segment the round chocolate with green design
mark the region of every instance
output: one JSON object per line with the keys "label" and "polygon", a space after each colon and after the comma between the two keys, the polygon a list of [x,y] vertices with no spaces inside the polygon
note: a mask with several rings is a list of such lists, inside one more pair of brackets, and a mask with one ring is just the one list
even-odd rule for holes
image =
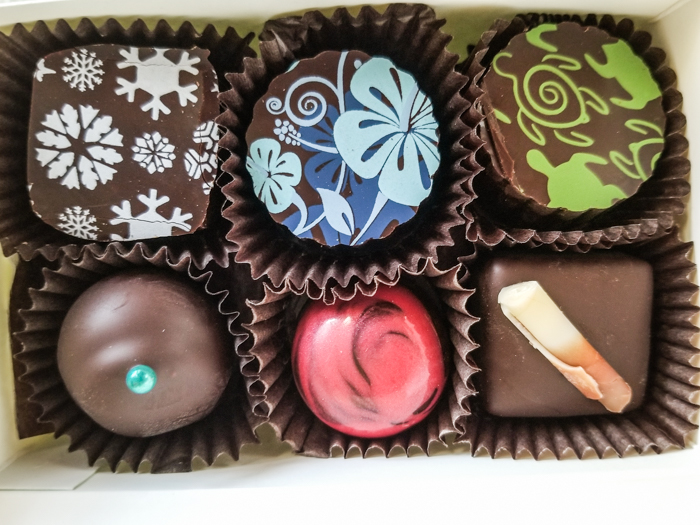
{"label": "round chocolate with green design", "polygon": [[430,193],[434,175],[440,163],[438,148],[438,127],[431,102],[411,74],[396,67],[388,58],[368,55],[358,51],[326,51],[313,58],[296,62],[289,70],[272,81],[266,94],[256,103],[252,122],[246,134],[248,149],[246,167],[252,179],[255,192],[276,221],[286,226],[299,238],[312,238],[324,245],[358,245],[370,239],[384,237],[414,216],[420,204]]}
{"label": "round chocolate with green design", "polygon": [[591,209],[604,209],[634,194],[642,183],[650,177],[664,147],[665,114],[662,105],[662,93],[647,66],[626,41],[611,36],[597,27],[584,27],[572,21],[558,24],[542,24],[514,37],[505,48],[495,56],[482,84],[486,98],[489,139],[495,167],[524,195],[547,207],[582,212]]}

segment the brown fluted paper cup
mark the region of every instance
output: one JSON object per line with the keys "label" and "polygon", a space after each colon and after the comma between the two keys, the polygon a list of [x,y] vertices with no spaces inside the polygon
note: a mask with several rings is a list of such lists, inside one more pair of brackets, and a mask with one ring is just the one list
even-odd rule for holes
{"label": "brown fluted paper cup", "polygon": [[[694,381],[699,371],[700,353],[692,341],[699,331],[692,320],[699,310],[692,300],[698,288],[691,279],[696,267],[688,258],[692,245],[680,241],[675,230],[663,237],[613,248],[615,252],[626,253],[651,264],[653,276],[653,299],[651,311],[651,346],[646,387],[636,409],[619,414],[609,412],[603,415],[556,417],[497,417],[486,412],[483,399],[478,397],[473,400],[474,413],[467,421],[467,431],[457,440],[471,444],[472,455],[507,455],[514,458],[530,456],[536,459],[552,455],[558,459],[574,456],[580,458],[593,456],[602,458],[611,455],[623,456],[651,452],[659,453],[688,446],[697,428],[698,401],[700,390]],[[464,262],[471,268],[478,267],[480,255]],[[476,356],[477,365],[481,364],[484,356]]]}
{"label": "brown fluted paper cup", "polygon": [[549,208],[523,195],[500,169],[494,144],[485,119],[477,130],[486,143],[476,156],[486,169],[474,179],[474,189],[479,198],[470,207],[478,223],[472,231],[472,240],[478,239],[492,246],[501,239],[508,243],[511,238],[522,244],[525,237],[558,237],[557,243],[571,244],[573,238],[578,236],[583,247],[590,241],[583,237],[602,237],[609,243],[612,239],[647,238],[670,229],[676,216],[683,212],[685,198],[689,191],[688,177],[690,166],[687,156],[688,142],[684,135],[686,120],[681,112],[682,96],[676,89],[676,75],[666,64],[664,51],[651,46],[651,37],[647,32],[635,30],[631,20],[623,19],[618,22],[608,15],[600,17],[590,15],[584,19],[577,16],[529,14],[519,16],[510,21],[498,20],[484,34],[458,69],[468,76],[477,89],[476,107],[487,115],[494,113],[488,93],[482,89],[483,79],[497,53],[503,50],[512,38],[541,24],[571,21],[586,27],[595,26],[613,36],[628,42],[634,52],[643,60],[662,91],[662,105],[666,120],[663,151],[655,166],[652,176],[642,184],[636,193],[606,209],[592,209],[581,212],[574,212],[560,208]]}
{"label": "brown fluted paper cup", "polygon": [[[220,90],[228,89],[225,74],[238,71],[244,57],[255,56],[248,44],[253,36],[240,37],[232,27],[222,35],[210,24],[199,34],[188,21],[175,29],[162,19],[150,30],[142,20],[138,20],[128,27],[124,27],[112,18],[99,28],[90,19],[82,19],[76,27],[61,19],[52,30],[43,22],[38,22],[29,30],[19,23],[8,36],[0,34],[0,153],[0,239],[5,255],[18,252],[26,261],[38,254],[50,260],[56,259],[63,253],[74,259],[80,257],[82,247],[95,241],[71,236],[46,224],[33,212],[28,187],[27,168],[29,121],[33,95],[33,80],[38,61],[43,57],[57,51],[95,44],[113,44],[131,46],[154,46],[185,49],[198,47],[209,51],[209,60],[217,73]],[[162,237],[140,242],[153,252],[167,244],[175,250],[189,249],[196,264],[206,264],[206,254],[211,254],[210,245],[223,236],[222,226],[227,227],[219,215],[224,199],[215,183],[210,190],[204,227],[190,234],[176,237]],[[96,244],[104,248],[106,242]]]}
{"label": "brown fluted paper cup", "polygon": [[[244,298],[235,291],[240,286],[246,294],[251,290],[241,283],[250,283],[249,269],[236,265],[224,270],[214,266],[204,272],[196,270],[192,261],[184,259],[170,260],[166,248],[150,256],[139,242],[130,249],[121,252],[116,245],[94,254],[88,245],[78,260],[63,257],[53,262],[38,257],[29,262],[21,262],[12,292],[13,347],[18,377],[18,426],[25,437],[51,429],[57,436],[68,435],[71,440],[70,450],[84,450],[91,465],[102,458],[114,472],[122,461],[135,472],[143,462],[149,462],[153,473],[189,471],[192,467],[192,460],[199,456],[208,466],[223,453],[237,460],[242,444],[258,442],[252,429],[263,421],[252,413],[243,380],[239,373],[237,351],[247,338],[240,325],[240,306]],[[204,418],[177,429],[150,437],[128,437],[116,434],[101,427],[79,408],[66,389],[58,369],[57,346],[61,325],[70,307],[82,292],[105,277],[136,268],[154,268],[163,272],[177,274],[192,282],[216,305],[228,329],[230,352],[226,359],[230,362],[231,374],[228,384],[212,411]]]}
{"label": "brown fluted paper cup", "polygon": [[459,266],[445,271],[436,269],[429,261],[416,277],[406,273],[392,281],[377,280],[370,287],[346,289],[344,293],[326,299],[326,303],[351,299],[357,294],[372,296],[380,284],[396,285],[399,281],[403,286],[416,279],[431,288],[438,301],[436,309],[443,311],[446,327],[443,351],[447,350],[446,357],[448,380],[442,395],[430,414],[420,423],[396,435],[384,438],[360,438],[347,435],[330,428],[313,415],[300,396],[293,377],[291,361],[291,348],[298,315],[305,300],[324,300],[321,294],[314,297],[291,291],[288,287],[276,292],[266,285],[264,299],[250,303],[254,319],[247,327],[253,335],[253,346],[250,352],[259,365],[259,373],[249,381],[249,389],[258,403],[252,408],[256,414],[267,418],[280,439],[290,444],[297,453],[317,457],[330,457],[334,449],[346,455],[355,449],[364,456],[373,448],[388,456],[395,449],[407,453],[410,447],[416,447],[427,454],[430,443],[445,443],[446,435],[465,432],[470,411],[469,400],[475,393],[470,377],[477,371],[469,354],[475,347],[469,332],[471,325],[477,320],[466,311],[465,302],[472,292],[464,289],[458,283]]}
{"label": "brown fluted paper cup", "polygon": [[[451,230],[463,223],[460,211],[472,198],[470,180],[479,169],[473,154],[481,143],[472,130],[482,117],[478,112],[470,111],[470,102],[460,93],[468,80],[453,70],[457,57],[444,48],[451,38],[438,30],[444,22],[437,19],[432,9],[422,5],[392,4],[382,13],[369,6],[363,7],[355,18],[344,8],[338,9],[329,19],[318,12],[267,22],[261,36],[261,59],[244,59],[244,72],[227,76],[233,88],[219,96],[226,109],[218,121],[228,131],[219,144],[232,154],[222,167],[234,179],[222,189],[230,204],[222,213],[232,224],[226,238],[239,247],[235,260],[250,264],[254,278],[267,277],[277,289],[286,286],[295,290],[345,288],[352,282],[371,283],[375,276],[392,280],[402,271],[414,272],[429,259],[436,259],[439,248],[452,245]],[[295,61],[316,56],[328,50],[356,50],[371,56],[386,56],[398,67],[412,74],[421,90],[430,98],[438,126],[440,163],[434,175],[430,194],[420,205],[414,217],[398,226],[384,238],[372,239],[358,246],[343,245],[327,246],[310,239],[296,237],[287,227],[275,222],[256,192],[251,175],[246,167],[250,144],[246,144],[246,135],[253,120],[253,109],[266,93],[273,79],[289,70]]]}

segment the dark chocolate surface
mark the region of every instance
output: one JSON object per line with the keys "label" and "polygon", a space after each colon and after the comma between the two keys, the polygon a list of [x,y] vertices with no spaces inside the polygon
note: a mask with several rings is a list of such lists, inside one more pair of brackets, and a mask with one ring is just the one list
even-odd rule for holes
{"label": "dark chocolate surface", "polygon": [[539,254],[519,252],[495,256],[477,275],[477,293],[480,315],[478,365],[482,369],[480,395],[485,410],[492,415],[507,417],[541,417],[610,414],[599,402],[585,398],[544,356],[540,354],[504,315],[498,302],[498,294],[503,287],[525,281],[537,280],[563,312],[591,344],[625,380],[632,387],[633,397],[625,412],[641,406],[645,393],[648,369],[653,282],[651,267],[647,262],[618,253],[558,254]]}
{"label": "dark chocolate surface", "polygon": [[29,128],[27,176],[34,212],[45,222],[62,231],[83,239],[105,241],[155,238],[194,232],[204,224],[209,199],[208,195],[217,173],[217,152],[218,130],[213,121],[219,113],[217,98],[218,88],[215,71],[208,60],[209,52],[200,48],[185,49],[141,48],[113,45],[90,45],[52,53],[39,61],[35,70]]}
{"label": "dark chocolate surface", "polygon": [[396,67],[387,57],[371,56],[359,51],[326,51],[310,59],[301,60],[272,81],[266,94],[255,105],[253,119],[246,133],[247,150],[246,169],[252,178],[255,192],[276,221],[287,226],[299,238],[312,238],[324,245],[358,245],[370,239],[386,237],[400,224],[411,219],[424,199],[429,195],[439,162],[437,123],[433,115],[433,103],[419,88],[414,76]]}
{"label": "dark chocolate surface", "polygon": [[482,83],[485,91],[489,141],[497,170],[514,184],[522,194],[545,206],[576,211],[605,208],[635,193],[641,184],[652,175],[653,168],[664,147],[665,120],[660,90],[642,59],[636,56],[628,44],[595,27],[584,27],[572,21],[558,24],[543,24],[514,37],[505,49],[496,55]]}
{"label": "dark chocolate surface", "polygon": [[[203,418],[213,409],[227,384],[230,373],[228,338],[224,319],[202,293],[177,276],[148,270],[136,270],[113,275],[98,282],[82,294],[70,309],[62,326],[58,346],[58,367],[67,389],[75,401],[89,416],[106,429],[125,436],[144,437],[165,433]],[[153,369],[158,377],[155,386],[149,393],[138,394],[131,391],[126,384],[126,373],[136,365],[144,365]]]}

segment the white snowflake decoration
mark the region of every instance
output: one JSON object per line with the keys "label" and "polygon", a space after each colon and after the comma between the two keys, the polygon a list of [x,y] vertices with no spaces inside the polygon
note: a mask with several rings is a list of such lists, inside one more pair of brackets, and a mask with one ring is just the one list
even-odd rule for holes
{"label": "white snowflake decoration", "polygon": [[95,224],[96,218],[92,215],[88,209],[83,209],[79,206],[75,206],[71,208],[65,208],[63,213],[58,215],[59,222],[58,225],[59,229],[70,235],[83,239],[96,240],[97,236],[96,234],[99,230]]}
{"label": "white snowflake decoration", "polygon": [[213,183],[202,182],[202,190],[204,195],[210,195],[211,191],[213,187]]}
{"label": "white snowflake decoration", "polygon": [[101,77],[104,73],[102,60],[96,58],[96,52],[90,52],[86,49],[80,49],[71,53],[71,57],[64,58],[65,65],[62,70],[65,74],[62,79],[70,84],[70,88],[76,88],[83,93],[87,89],[94,90],[95,86],[102,83]]}
{"label": "white snowflake decoration", "polygon": [[131,149],[134,151],[133,160],[137,162],[151,174],[156,172],[162,173],[167,168],[172,168],[173,162],[177,155],[174,154],[175,146],[169,142],[168,138],[162,137],[160,133],[156,131],[152,134],[146,133],[141,137],[136,137],[135,144]]}
{"label": "white snowflake decoration", "polygon": [[171,236],[174,228],[189,232],[192,226],[186,223],[192,218],[192,214],[188,213],[182,214],[182,210],[178,207],[174,208],[170,219],[166,219],[155,210],[170,200],[167,196],[158,197],[156,189],[149,189],[149,196],[141,195],[136,196],[147,208],[146,212],[136,216],[132,214],[130,201],[123,201],[121,207],[112,205],[111,209],[118,217],[109,221],[113,225],[127,223],[129,227],[129,233],[126,239],[114,234],[110,235],[113,240],[127,240],[166,237]]}
{"label": "white snowflake decoration", "polygon": [[115,90],[116,95],[126,95],[129,102],[134,102],[136,91],[140,89],[151,95],[152,99],[141,106],[143,112],[151,111],[151,119],[157,120],[161,112],[167,115],[172,112],[162,101],[161,97],[170,93],[177,93],[180,105],[185,108],[188,101],[193,103],[197,102],[197,97],[193,93],[199,87],[194,83],[180,86],[180,72],[186,72],[196,76],[197,70],[193,65],[200,63],[200,58],[184,50],[176,64],[163,55],[167,49],[155,49],[155,55],[143,60],[139,59],[139,51],[137,47],[119,51],[125,59],[116,66],[121,69],[136,67],[136,79],[133,83],[119,76],[116,80],[119,85]]}
{"label": "white snowflake decoration", "polygon": [[197,149],[190,148],[184,155],[185,168],[189,176],[194,179],[198,179],[205,173],[216,173],[217,165],[217,157],[219,133],[218,128],[212,120],[204,123],[197,127],[193,134],[193,142],[202,145]]}
{"label": "white snowflake decoration", "polygon": [[34,77],[38,82],[42,82],[45,75],[51,74],[55,74],[57,72],[45,66],[45,59],[41,58],[37,63],[34,75]]}
{"label": "white snowflake decoration", "polygon": [[193,133],[193,141],[198,144],[204,144],[205,149],[216,152],[218,148],[219,131],[214,121],[207,121],[198,126]]}
{"label": "white snowflake decoration", "polygon": [[41,124],[47,129],[37,132],[36,137],[45,148],[36,148],[36,158],[44,168],[48,166],[48,179],[61,179],[61,184],[70,189],[78,189],[82,187],[92,190],[96,188],[98,181],[104,184],[111,180],[116,169],[109,167],[121,162],[123,158],[113,147],[122,147],[122,136],[117,128],[112,128],[112,116],[99,115],[99,110],[89,106],[80,105],[78,110],[68,104],[64,104],[60,112],[55,110],[45,116]]}

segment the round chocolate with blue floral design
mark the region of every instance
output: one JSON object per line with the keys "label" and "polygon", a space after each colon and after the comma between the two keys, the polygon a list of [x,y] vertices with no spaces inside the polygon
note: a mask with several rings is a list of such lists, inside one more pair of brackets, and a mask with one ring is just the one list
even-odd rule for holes
{"label": "round chocolate with blue floral design", "polygon": [[411,219],[424,199],[429,195],[440,160],[438,148],[438,125],[433,114],[432,103],[411,74],[396,67],[388,58],[368,55],[358,51],[326,51],[314,57],[294,63],[289,70],[272,81],[266,94],[256,103],[252,122],[246,134],[248,149],[246,168],[252,179],[255,193],[276,221],[286,226],[299,238],[312,238],[324,245],[359,245],[369,240],[386,237],[399,225]]}
{"label": "round chocolate with blue floral design", "polygon": [[573,21],[557,24],[542,24],[516,36],[494,57],[482,83],[484,89],[489,144],[495,168],[525,196],[544,206],[578,212],[594,209],[605,209],[637,192],[641,184],[651,176],[664,148],[665,117],[661,90],[643,59],[635,53],[629,44],[596,27],[585,27]]}
{"label": "round chocolate with blue floral design", "polygon": [[61,328],[57,351],[58,368],[66,388],[78,406],[103,428],[124,436],[147,437],[171,431],[202,419],[213,410],[227,385],[231,370],[227,344],[229,336],[224,319],[203,293],[178,275],[152,270],[139,269],[115,274],[99,281],[79,296],[68,312]]}

